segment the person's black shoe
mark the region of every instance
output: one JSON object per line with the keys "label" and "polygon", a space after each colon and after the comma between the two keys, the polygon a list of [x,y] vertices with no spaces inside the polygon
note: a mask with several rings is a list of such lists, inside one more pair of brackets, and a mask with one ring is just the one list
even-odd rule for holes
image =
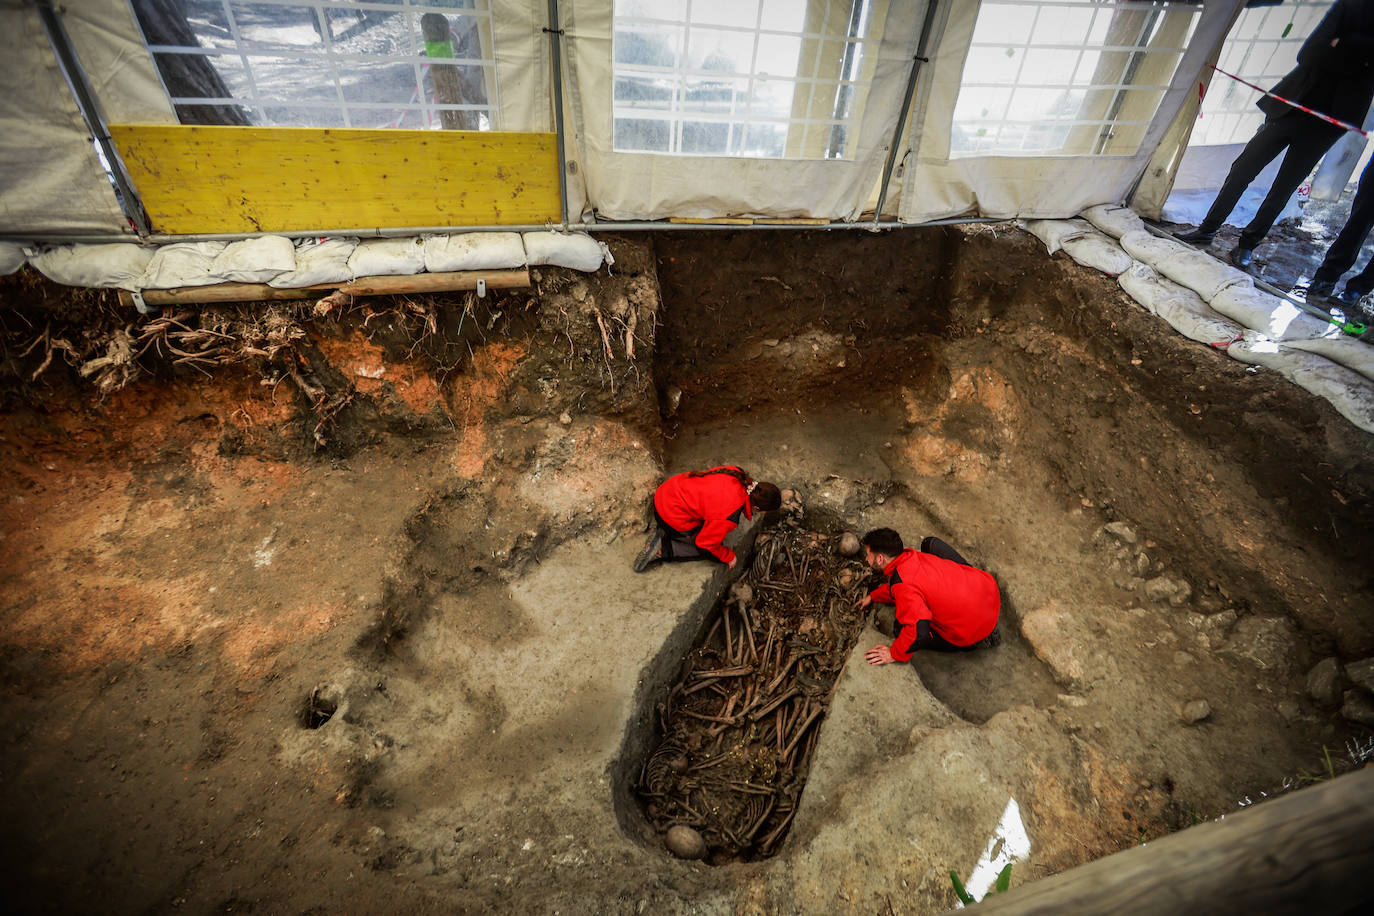
{"label": "person's black shoe", "polygon": [[650,565],[661,558],[662,536],[656,527],[649,537],[645,546],[637,557],[634,566],[634,571],[639,574],[646,571]]}
{"label": "person's black shoe", "polygon": [[1245,269],[1250,267],[1253,262],[1253,249],[1239,246],[1232,249],[1228,257],[1229,262],[1239,268]]}
{"label": "person's black shoe", "polygon": [[1355,291],[1346,287],[1338,294],[1333,295],[1328,297],[1333,301],[1345,306],[1354,306],[1358,304],[1361,299],[1366,294],[1360,291]]}
{"label": "person's black shoe", "polygon": [[1215,236],[1215,231],[1207,231],[1200,227],[1191,231],[1175,235],[1177,240],[1187,243],[1206,247],[1211,244]]}
{"label": "person's black shoe", "polygon": [[1335,281],[1313,281],[1305,287],[1295,287],[1292,292],[1303,292],[1307,301],[1326,299],[1332,297],[1335,287]]}
{"label": "person's black shoe", "polygon": [[990,634],[977,644],[977,648],[993,648],[1001,645],[1002,639],[1000,632],[1000,625],[999,623]]}

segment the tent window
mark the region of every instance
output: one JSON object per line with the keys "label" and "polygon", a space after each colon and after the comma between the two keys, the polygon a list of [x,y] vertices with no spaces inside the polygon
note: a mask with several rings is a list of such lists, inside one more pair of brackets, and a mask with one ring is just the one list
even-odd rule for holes
{"label": "tent window", "polygon": [[951,130],[951,157],[998,155],[1135,155],[1192,33],[1199,10],[1197,3],[1102,0],[983,0],[966,61]]}
{"label": "tent window", "polygon": [[490,4],[488,0],[132,0],[135,11],[169,97],[182,123],[307,127],[491,129],[499,126]]}
{"label": "tent window", "polygon": [[614,0],[614,147],[617,151],[762,158],[850,158],[871,73],[868,32],[872,0]]}
{"label": "tent window", "polygon": [[[1243,10],[1224,42],[1217,67],[1259,86],[1270,87],[1296,65],[1298,50],[1333,4],[1330,0],[1289,0],[1281,5],[1249,8]],[[1256,91],[1219,74],[1214,74],[1192,134],[1190,145],[1218,145],[1246,142],[1259,127],[1265,116],[1254,106],[1260,96]]]}

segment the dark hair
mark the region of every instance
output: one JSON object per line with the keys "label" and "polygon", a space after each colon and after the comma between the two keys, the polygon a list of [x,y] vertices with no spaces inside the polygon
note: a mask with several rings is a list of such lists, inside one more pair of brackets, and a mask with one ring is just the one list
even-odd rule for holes
{"label": "dark hair", "polygon": [[749,498],[753,508],[765,511],[774,511],[781,507],[781,495],[777,486],[770,482],[763,481],[756,484]]}
{"label": "dark hair", "polygon": [[870,531],[863,536],[862,543],[873,551],[891,557],[895,557],[903,551],[904,545],[900,534],[892,528],[878,528]]}

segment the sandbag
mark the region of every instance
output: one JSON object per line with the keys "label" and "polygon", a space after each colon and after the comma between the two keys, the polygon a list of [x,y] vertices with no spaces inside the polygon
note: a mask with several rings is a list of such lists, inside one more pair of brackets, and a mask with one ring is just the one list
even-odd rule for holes
{"label": "sandbag", "polygon": [[1062,248],[1065,241],[1081,237],[1093,231],[1091,225],[1080,219],[1071,219],[1067,220],[1036,220],[1018,221],[1021,228],[1035,236],[1046,245],[1048,255],[1052,255]]}
{"label": "sandbag", "polygon": [[1138,262],[1118,276],[1118,283],[1132,298],[1148,310],[1162,318],[1184,336],[1190,339],[1213,346],[1224,345],[1240,337],[1244,329],[1238,324],[1216,313],[1193,291],[1162,277],[1147,265]]}
{"label": "sandbag", "polygon": [[1228,354],[1240,361],[1273,369],[1304,389],[1327,400],[1344,417],[1363,431],[1374,433],[1374,384],[1358,373],[1314,353],[1302,351],[1254,332],[1249,332],[1228,348]]}
{"label": "sandbag", "polygon": [[526,262],[524,243],[518,232],[475,232],[449,236],[441,235],[426,237],[423,248],[426,268],[429,272],[506,269],[524,266]]}
{"label": "sandbag", "polygon": [[138,289],[164,289],[215,284],[225,282],[223,277],[213,273],[212,267],[215,259],[229,244],[220,240],[194,243],[180,243],[159,247],[149,262]]}
{"label": "sandbag", "polygon": [[29,263],[54,282],[72,286],[121,288],[131,290],[139,289],[141,280],[154,254],[154,249],[126,242],[100,245],[72,245],[53,248],[31,257]]}
{"label": "sandbag", "polygon": [[1120,239],[1121,246],[1134,258],[1150,266],[1166,277],[1195,291],[1206,301],[1210,302],[1223,290],[1233,286],[1253,287],[1253,279],[1242,271],[1224,264],[1207,254],[1175,240],[1160,238],[1145,230],[1126,232]]}
{"label": "sandbag", "polygon": [[359,243],[350,256],[349,269],[355,277],[404,275],[418,274],[425,269],[423,246],[419,238],[397,238],[393,239],[368,239]]}
{"label": "sandbag", "polygon": [[226,282],[255,283],[266,283],[275,277],[296,267],[294,246],[290,239],[282,236],[265,236],[232,242],[216,256],[211,266],[211,272]]}
{"label": "sandbag", "polygon": [[1062,244],[1063,250],[1077,263],[1100,271],[1113,277],[1118,276],[1132,266],[1135,261],[1113,239],[1099,232],[1093,231],[1074,238],[1065,239]]}
{"label": "sandbag", "polygon": [[1213,309],[1239,322],[1248,328],[1272,339],[1282,341],[1340,336],[1340,330],[1333,325],[1311,315],[1289,301],[1254,288],[1237,285],[1223,290],[1209,301]]}
{"label": "sandbag", "polygon": [[1085,209],[1080,215],[1095,227],[1113,238],[1119,239],[1129,232],[1145,231],[1145,226],[1141,218],[1131,208],[1105,204],[1101,204]]}
{"label": "sandbag", "polygon": [[0,276],[6,276],[15,272],[27,262],[24,245],[14,242],[0,242]]}
{"label": "sandbag", "polygon": [[585,234],[568,234],[553,232],[529,232],[522,234],[528,263],[532,266],[539,265],[559,266],[587,272],[597,271],[603,262],[608,266],[614,264],[614,259],[606,245]]}
{"label": "sandbag", "polygon": [[326,239],[307,239],[297,244],[295,251],[295,269],[278,275],[267,282],[269,286],[281,288],[296,288],[333,283],[344,283],[353,279],[348,260],[359,243],[357,239],[350,238]]}
{"label": "sandbag", "polygon": [[1347,368],[1374,382],[1374,346],[1343,334],[1341,336],[1285,341],[1286,346],[1295,349],[1315,353]]}

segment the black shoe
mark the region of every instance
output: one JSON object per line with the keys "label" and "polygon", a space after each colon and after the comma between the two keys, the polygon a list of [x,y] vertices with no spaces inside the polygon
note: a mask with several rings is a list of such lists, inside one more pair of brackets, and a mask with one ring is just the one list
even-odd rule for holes
{"label": "black shoe", "polygon": [[1329,296],[1330,300],[1345,306],[1356,306],[1366,293],[1352,290],[1346,287],[1338,294]]}
{"label": "black shoe", "polygon": [[1305,287],[1296,287],[1291,291],[1295,293],[1303,292],[1307,301],[1326,299],[1332,297],[1335,287],[1335,281],[1313,281]]}
{"label": "black shoe", "polygon": [[1228,256],[1230,263],[1239,268],[1245,269],[1251,266],[1253,262],[1253,249],[1239,246],[1233,248]]}
{"label": "black shoe", "polygon": [[1209,231],[1199,228],[1191,231],[1175,235],[1176,239],[1186,243],[1198,245],[1205,247],[1211,244],[1215,236],[1215,230]]}
{"label": "black shoe", "polygon": [[1001,645],[1002,639],[1000,632],[1000,623],[990,634],[977,644],[977,648],[993,648]]}
{"label": "black shoe", "polygon": [[656,527],[655,530],[651,533],[645,546],[635,560],[634,569],[635,573],[644,573],[652,563],[661,559],[662,536]]}

